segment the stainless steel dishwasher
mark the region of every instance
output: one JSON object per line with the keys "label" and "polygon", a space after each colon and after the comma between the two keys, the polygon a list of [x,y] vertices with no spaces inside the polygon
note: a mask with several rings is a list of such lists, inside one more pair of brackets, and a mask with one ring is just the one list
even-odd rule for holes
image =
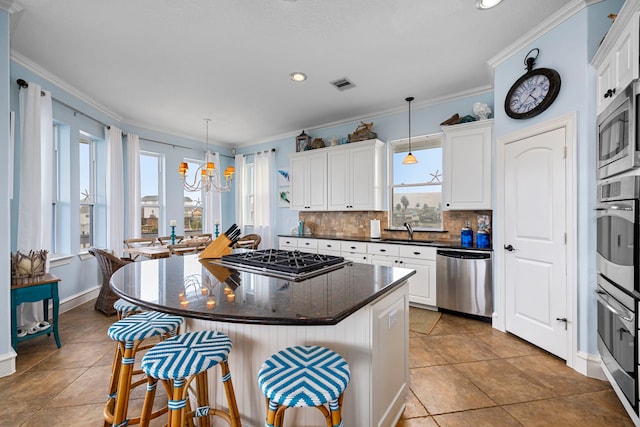
{"label": "stainless steel dishwasher", "polygon": [[485,317],[491,317],[493,309],[492,266],[491,252],[487,251],[457,250],[437,250],[436,263],[436,299],[438,308]]}

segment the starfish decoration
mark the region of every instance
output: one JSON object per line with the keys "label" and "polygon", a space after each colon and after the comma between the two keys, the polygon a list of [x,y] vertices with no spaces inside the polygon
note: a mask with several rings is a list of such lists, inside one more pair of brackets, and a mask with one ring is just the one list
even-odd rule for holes
{"label": "starfish decoration", "polygon": [[197,206],[201,206],[201,201],[199,197],[195,202],[196,207]]}
{"label": "starfish decoration", "polygon": [[85,189],[81,194],[83,197],[82,201],[85,202],[90,200],[90,195],[87,189]]}
{"label": "starfish decoration", "polygon": [[443,175],[438,171],[440,170],[436,170],[435,173],[431,173],[429,174],[433,177],[432,178],[430,182],[441,182],[440,177]]}

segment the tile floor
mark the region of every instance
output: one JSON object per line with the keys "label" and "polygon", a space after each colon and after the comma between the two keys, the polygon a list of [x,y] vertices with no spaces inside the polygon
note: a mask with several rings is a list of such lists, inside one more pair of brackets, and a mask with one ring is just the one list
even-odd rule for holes
{"label": "tile floor", "polygon": [[[410,332],[410,375],[411,391],[407,399],[407,407],[397,427],[442,426],[628,426],[633,425],[608,383],[585,377],[566,367],[564,362],[515,337],[494,330],[486,323],[445,313],[429,335]],[[106,330],[115,319],[94,311],[91,302],[60,315],[60,334],[63,346],[57,350],[53,337],[42,336],[19,344],[16,374],[0,379],[0,426],[71,427],[102,426],[102,413],[113,354],[113,344],[106,336]],[[141,403],[142,392],[131,403],[135,407]]]}

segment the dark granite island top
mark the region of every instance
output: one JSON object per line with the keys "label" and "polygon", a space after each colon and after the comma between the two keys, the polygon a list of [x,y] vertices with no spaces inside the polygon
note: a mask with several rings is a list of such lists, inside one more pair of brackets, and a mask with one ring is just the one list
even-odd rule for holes
{"label": "dark granite island top", "polygon": [[[118,295],[145,308],[185,316],[182,331],[215,330],[225,333],[232,340],[233,348],[229,355],[229,360],[238,407],[244,427],[264,427],[265,405],[256,377],[260,365],[274,352],[293,345],[322,345],[340,353],[347,361],[351,371],[351,379],[344,396],[343,421],[345,426],[367,426],[392,427],[396,425],[405,407],[405,397],[408,392],[409,292],[408,279],[416,270],[351,263],[325,274],[297,282],[269,276],[224,268],[211,260],[200,261],[195,255],[129,263],[112,275],[111,286]],[[319,411],[307,410],[287,412],[288,425],[308,427],[326,424]],[[219,371],[214,369],[208,373],[211,392],[217,405],[225,406]]]}
{"label": "dark granite island top", "polygon": [[212,260],[199,260],[197,254],[131,263],[116,271],[111,278],[111,286],[115,293],[127,300],[148,309],[199,319],[249,324],[278,325],[334,325],[373,301],[392,291],[414,274],[415,270],[351,263],[331,272],[298,282],[222,267]]}

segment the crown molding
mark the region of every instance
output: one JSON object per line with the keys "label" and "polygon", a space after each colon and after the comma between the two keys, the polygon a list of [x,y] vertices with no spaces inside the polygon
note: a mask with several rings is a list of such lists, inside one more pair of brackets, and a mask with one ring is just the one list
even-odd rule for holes
{"label": "crown molding", "polygon": [[[412,103],[414,111],[419,108],[423,108],[473,96],[481,95],[493,91],[493,85],[485,85],[476,88],[436,98],[432,98],[425,101]],[[367,120],[399,113],[406,112],[406,106],[402,105],[391,109],[383,110],[365,115],[359,116],[355,116],[316,126],[302,126],[307,131],[316,131],[325,129],[363,120]],[[266,137],[256,141],[249,141],[236,144],[234,148],[240,148],[253,145],[271,142],[276,140],[288,138],[297,136],[299,131],[295,131]]]}
{"label": "crown molding", "polygon": [[0,0],[0,10],[3,10],[10,13],[14,13],[19,11],[23,9],[19,6],[20,5],[15,4],[15,0]]}
{"label": "crown molding", "polygon": [[15,50],[11,49],[10,55],[10,59],[14,62],[24,67],[60,88],[67,92],[72,96],[80,100],[108,116],[112,119],[118,122],[122,122],[122,118],[117,114],[108,108],[99,103],[73,86],[43,68]]}
{"label": "crown molding", "polygon": [[524,49],[531,43],[572,17],[586,7],[592,4],[598,3],[603,0],[573,0],[553,15],[543,21],[527,33],[517,39],[510,45],[493,57],[487,63],[493,69],[515,54]]}

